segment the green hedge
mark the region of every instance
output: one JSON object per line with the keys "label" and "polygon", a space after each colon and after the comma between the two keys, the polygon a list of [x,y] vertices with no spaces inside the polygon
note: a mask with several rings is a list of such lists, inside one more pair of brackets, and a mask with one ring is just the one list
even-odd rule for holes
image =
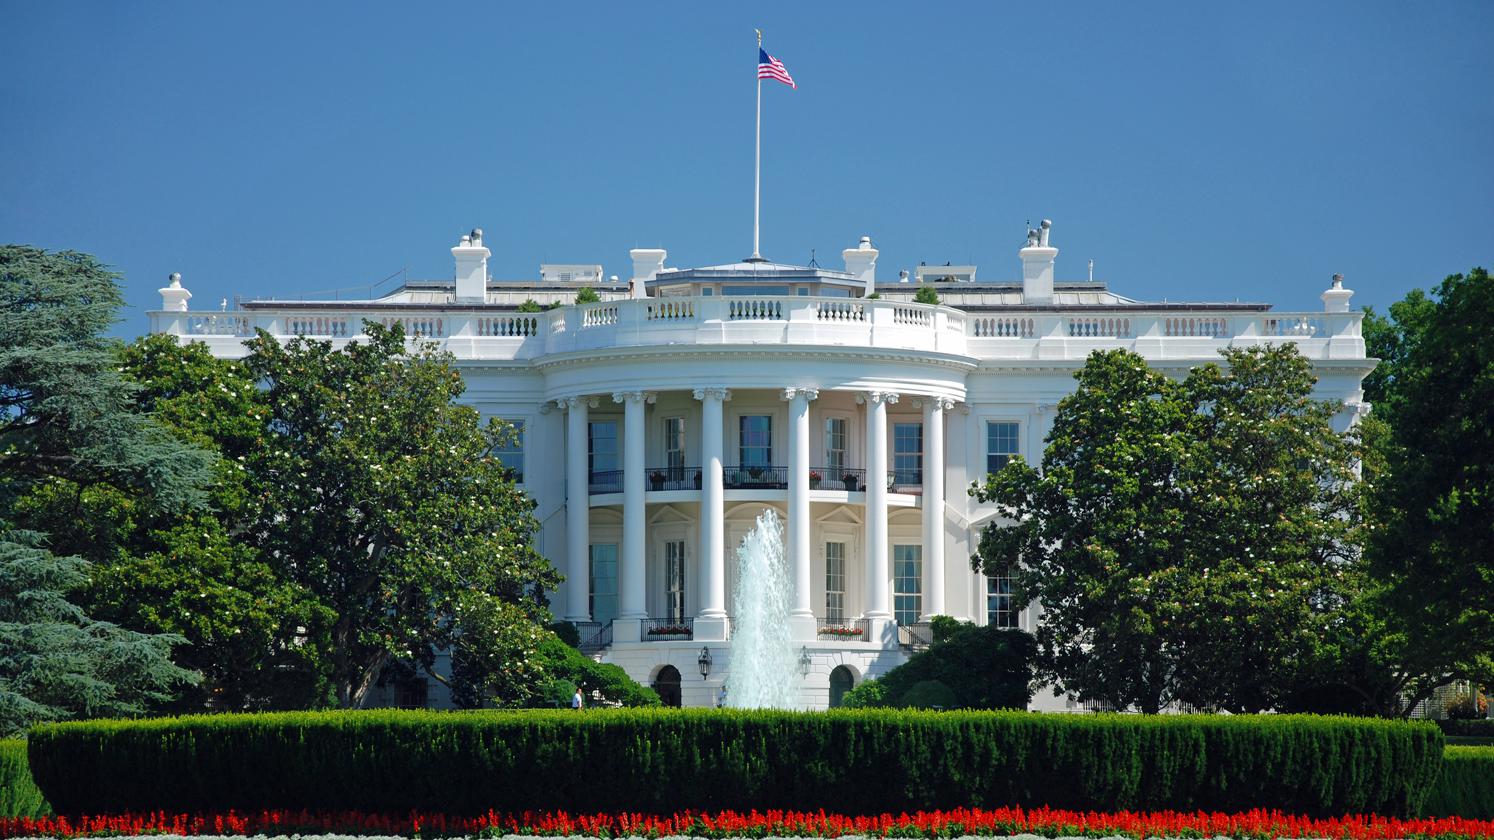
{"label": "green hedge", "polygon": [[1494,738],[1494,719],[1485,718],[1483,719],[1466,719],[1458,720],[1450,719],[1436,720],[1435,722],[1447,736],[1474,737],[1485,737]]}
{"label": "green hedge", "polygon": [[1014,804],[1092,809],[1242,810],[1259,806],[1320,815],[1352,813],[1415,814],[1441,765],[1443,735],[1431,725],[1369,719],[1285,716],[1040,715],[1026,712],[846,710],[819,713],[713,710],[622,709],[600,710],[299,712],[43,724],[31,733],[30,758],[36,780],[59,812],[288,808],[347,809],[399,813],[414,809],[461,813],[512,810],[671,812],[682,809],[792,808],[857,813]]}
{"label": "green hedge", "polygon": [[21,740],[2,740],[0,744],[0,817],[29,817],[50,814],[50,809],[41,791],[33,781],[28,764],[26,742]]}
{"label": "green hedge", "polygon": [[1494,746],[1449,746],[1445,749],[1442,769],[1422,811],[1425,816],[1458,816],[1466,818],[1494,819]]}

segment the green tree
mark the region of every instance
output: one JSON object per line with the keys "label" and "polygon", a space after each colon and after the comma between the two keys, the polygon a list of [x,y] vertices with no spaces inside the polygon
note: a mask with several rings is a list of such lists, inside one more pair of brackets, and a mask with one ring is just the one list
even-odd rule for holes
{"label": "green tree", "polygon": [[596,303],[600,301],[600,298],[595,290],[589,287],[582,287],[578,292],[575,298],[575,303],[579,305],[584,304]]}
{"label": "green tree", "polygon": [[336,351],[330,343],[298,338],[282,344],[263,332],[250,341],[246,364],[267,408],[262,446],[244,457],[250,527],[243,535],[284,580],[312,594],[333,620],[314,641],[325,653],[337,704],[355,707],[389,661],[404,659],[445,683],[448,678],[432,669],[437,651],[477,637],[503,654],[489,665],[519,671],[549,618],[542,591],[557,586],[560,578],[529,544],[536,529],[532,502],[517,489],[493,453],[515,430],[495,419],[483,424],[474,408],[455,403],[465,387],[450,358],[429,343],[407,343],[403,331],[366,323],[363,339]]}
{"label": "green tree", "polygon": [[516,311],[520,313],[535,313],[544,311],[540,304],[531,298],[528,298],[516,307]]}
{"label": "green tree", "polygon": [[1312,655],[1320,633],[1345,600],[1343,579],[1354,565],[1357,510],[1354,439],[1336,433],[1329,423],[1340,407],[1311,399],[1314,378],[1309,363],[1289,345],[1223,351],[1223,365],[1198,366],[1181,383],[1149,368],[1144,359],[1126,350],[1095,353],[1077,375],[1078,390],[1060,402],[1040,471],[1017,459],[972,491],[1008,518],[984,529],[974,564],[992,574],[1010,569],[1018,599],[1042,601],[1045,618],[1038,632],[1040,674],[1082,698],[1154,713],[1171,702],[1239,712],[1276,707]]}
{"label": "green tree", "polygon": [[940,302],[937,292],[932,286],[926,285],[920,285],[914,295],[913,301],[922,304],[936,305]]}
{"label": "green tree", "polygon": [[866,680],[846,695],[845,706],[928,707],[987,709],[1025,708],[1032,696],[1033,661],[1036,649],[1033,636],[1021,630],[969,624],[947,617],[935,617],[933,628],[933,642],[927,650],[916,653],[906,662],[874,680]]}
{"label": "green tree", "polygon": [[1370,315],[1366,320],[1366,341],[1371,354],[1383,360],[1366,385],[1366,397],[1374,402],[1374,415],[1384,421],[1383,472],[1371,481],[1373,533],[1369,545],[1372,566],[1390,610],[1385,622],[1404,638],[1404,649],[1391,661],[1397,678],[1406,682],[1410,702],[1427,697],[1434,686],[1459,678],[1494,680],[1494,521],[1494,345],[1494,282],[1485,269],[1448,276],[1429,296],[1416,289],[1390,308],[1389,321]]}
{"label": "green tree", "polygon": [[267,415],[256,387],[241,362],[216,358],[199,343],[178,344],[171,336],[153,335],[122,349],[118,367],[135,386],[134,405],[178,436],[219,454],[208,510],[160,512],[141,506],[132,496],[109,487],[80,488],[62,481],[33,492],[21,505],[27,525],[50,533],[55,547],[92,561],[89,586],[74,596],[95,617],[141,631],[174,633],[188,640],[173,656],[181,666],[203,673],[203,682],[171,704],[179,710],[305,708],[325,704],[329,691],[314,634],[304,630],[326,624],[329,618],[307,591],[282,580],[254,547],[234,536],[251,526],[245,518],[245,457],[259,448]]}
{"label": "green tree", "polygon": [[203,504],[213,458],[210,453],[178,440],[133,407],[133,388],[118,374],[117,343],[103,336],[122,303],[114,274],[89,255],[0,245],[0,486],[0,562],[5,568],[0,596],[0,727],[10,732],[33,720],[93,714],[134,714],[168,698],[196,676],[170,662],[169,649],[181,638],[137,633],[94,620],[65,597],[83,586],[89,566],[79,558],[54,555],[41,534],[17,528],[18,505],[31,495],[62,484],[81,490],[99,488],[130,494],[142,507],[157,511],[189,511]]}

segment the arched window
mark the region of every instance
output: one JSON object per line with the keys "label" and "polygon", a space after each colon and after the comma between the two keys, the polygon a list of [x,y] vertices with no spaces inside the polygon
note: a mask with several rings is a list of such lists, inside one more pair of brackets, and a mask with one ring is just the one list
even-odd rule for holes
{"label": "arched window", "polygon": [[829,679],[830,690],[829,707],[834,708],[842,705],[845,694],[853,688],[855,681],[854,673],[849,667],[842,665],[832,670]]}
{"label": "arched window", "polygon": [[681,694],[681,676],[678,670],[672,665],[665,665],[658,671],[652,687],[660,697],[664,705],[677,708],[682,705]]}

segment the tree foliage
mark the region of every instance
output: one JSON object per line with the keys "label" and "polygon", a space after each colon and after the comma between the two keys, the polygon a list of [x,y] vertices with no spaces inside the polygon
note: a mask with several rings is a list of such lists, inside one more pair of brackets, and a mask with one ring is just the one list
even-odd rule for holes
{"label": "tree foliage", "polygon": [[1383,361],[1366,383],[1366,397],[1374,402],[1373,419],[1380,423],[1379,469],[1372,480],[1370,559],[1388,608],[1381,613],[1401,644],[1386,660],[1395,679],[1409,688],[1411,702],[1429,695],[1432,688],[1456,678],[1494,681],[1494,476],[1494,322],[1494,282],[1484,268],[1447,277],[1430,296],[1416,289],[1391,307],[1388,320],[1369,313],[1364,330],[1369,353]]}
{"label": "tree foliage", "polygon": [[1024,631],[965,623],[943,616],[934,618],[934,639],[929,649],[914,654],[908,661],[874,680],[866,680],[846,694],[844,704],[851,707],[928,707],[982,709],[1025,708],[1032,696],[1033,661],[1036,647],[1032,636]]}
{"label": "tree foliage", "polygon": [[412,662],[440,681],[446,677],[432,670],[436,651],[461,644],[472,650],[479,638],[490,666],[521,672],[549,616],[541,591],[558,585],[559,577],[529,544],[536,527],[532,502],[519,491],[493,453],[515,431],[497,419],[483,423],[473,408],[455,403],[465,386],[449,357],[428,343],[407,345],[403,331],[368,323],[363,338],[335,351],[330,343],[298,338],[282,344],[263,332],[250,342],[246,368],[261,387],[266,414],[262,446],[244,457],[250,526],[244,535],[283,580],[311,593],[332,619],[326,628],[310,628],[326,656],[337,704],[355,707],[386,664],[397,658]]}
{"label": "tree foliage", "polygon": [[1038,632],[1040,674],[1083,699],[1155,712],[1174,701],[1200,708],[1245,712],[1276,707],[1315,652],[1317,641],[1344,602],[1358,522],[1354,439],[1336,433],[1330,423],[1341,407],[1314,400],[1311,365],[1290,345],[1223,350],[1223,363],[1196,367],[1180,382],[1148,367],[1143,358],[1125,350],[1095,353],[1076,375],[1078,390],[1061,400],[1039,471],[1018,458],[971,491],[982,501],[994,503],[1005,518],[985,528],[973,563],[990,575],[1010,572],[1019,601],[1040,600],[1045,611]]}
{"label": "tree foliage", "polygon": [[187,513],[203,503],[213,461],[210,453],[175,438],[133,405],[134,390],[118,373],[115,342],[103,337],[121,303],[115,275],[90,256],[73,252],[51,253],[24,246],[0,246],[0,570],[0,731],[11,733],[34,721],[95,714],[132,715],[167,699],[197,676],[173,664],[168,654],[181,637],[137,633],[93,618],[66,598],[87,582],[88,564],[80,558],[54,555],[45,535],[18,527],[30,495],[66,490],[79,506],[84,491],[125,495],[140,509],[158,513]]}
{"label": "tree foliage", "polygon": [[914,295],[913,301],[917,303],[924,304],[936,305],[940,302],[937,292],[932,286],[926,285],[920,285]]}

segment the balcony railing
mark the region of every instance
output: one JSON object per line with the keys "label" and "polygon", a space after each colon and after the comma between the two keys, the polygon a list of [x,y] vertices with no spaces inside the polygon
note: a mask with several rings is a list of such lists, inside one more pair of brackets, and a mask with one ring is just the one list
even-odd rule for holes
{"label": "balcony railing", "polygon": [[579,649],[584,653],[592,654],[604,650],[612,644],[612,625],[610,621],[605,623],[593,622],[577,623],[577,629],[581,641]]}
{"label": "balcony railing", "polygon": [[591,495],[623,492],[623,478],[624,472],[620,470],[607,470],[590,472],[589,483],[589,491]]}
{"label": "balcony railing", "polygon": [[869,622],[863,619],[851,619],[835,620],[823,618],[817,618],[817,638],[822,641],[838,640],[851,641],[870,641],[869,634]]}
{"label": "balcony railing", "polygon": [[889,489],[899,492],[904,492],[912,490],[921,490],[923,479],[923,469],[894,469],[889,471]]}
{"label": "balcony railing", "polygon": [[917,651],[926,649],[931,646],[933,642],[932,627],[927,624],[897,624],[898,643],[904,650]]}
{"label": "balcony railing", "polygon": [[751,465],[749,466],[729,466],[724,469],[723,481],[726,489],[787,489],[789,468],[785,466],[767,466]]}
{"label": "balcony railing", "polygon": [[[865,490],[865,470],[861,469],[820,467],[812,467],[811,471],[810,482],[811,489],[836,490],[844,490],[853,492]],[[820,476],[819,482],[814,479],[816,474]]]}
{"label": "balcony railing", "polygon": [[641,638],[645,641],[688,641],[693,639],[693,618],[682,618],[678,619],[648,619],[642,622]]}
{"label": "balcony railing", "polygon": [[701,488],[702,472],[699,467],[689,466],[679,467],[655,467],[648,470],[646,486],[650,491],[679,490],[697,490]]}

